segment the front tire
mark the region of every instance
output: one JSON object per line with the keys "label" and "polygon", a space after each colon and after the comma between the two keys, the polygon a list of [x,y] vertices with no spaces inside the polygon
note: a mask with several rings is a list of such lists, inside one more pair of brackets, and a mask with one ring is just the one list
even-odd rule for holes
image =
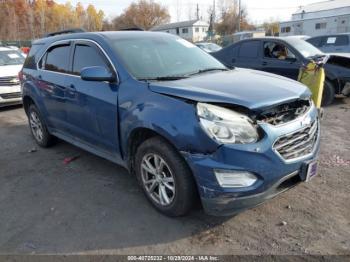
{"label": "front tire", "polygon": [[188,213],[194,205],[197,198],[197,194],[195,182],[192,173],[184,159],[179,154],[167,141],[159,137],[153,137],[142,143],[137,150],[135,158],[135,172],[138,180],[147,198],[156,209],[165,215],[173,217],[182,216]]}
{"label": "front tire", "polygon": [[31,132],[32,135],[38,145],[45,148],[51,146],[53,142],[53,138],[49,133],[45,124],[38,110],[34,104],[31,104],[28,111],[28,119]]}
{"label": "front tire", "polygon": [[334,100],[335,94],[335,90],[333,85],[330,81],[326,80],[325,79],[324,86],[324,87],[322,99],[322,106],[328,106],[332,104]]}

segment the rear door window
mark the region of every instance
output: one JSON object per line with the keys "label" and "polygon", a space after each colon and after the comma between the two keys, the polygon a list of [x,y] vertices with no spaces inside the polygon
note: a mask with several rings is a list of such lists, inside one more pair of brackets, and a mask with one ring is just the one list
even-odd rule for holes
{"label": "rear door window", "polygon": [[103,67],[110,71],[111,71],[105,58],[99,53],[97,49],[89,45],[81,44],[77,44],[75,47],[73,62],[73,74],[78,75],[80,75],[81,70],[86,67],[98,66]]}
{"label": "rear door window", "polygon": [[238,57],[243,58],[257,58],[258,56],[258,54],[260,43],[259,41],[247,41],[242,43],[241,42],[240,48],[238,53]]}
{"label": "rear door window", "polygon": [[38,52],[43,46],[42,44],[34,44],[30,49],[30,51],[24,63],[23,67],[27,69],[36,69],[36,55]]}
{"label": "rear door window", "polygon": [[48,50],[43,59],[41,63],[41,68],[45,70],[62,73],[70,73],[69,67],[70,51],[70,45],[66,44],[68,45],[60,45],[52,47]]}

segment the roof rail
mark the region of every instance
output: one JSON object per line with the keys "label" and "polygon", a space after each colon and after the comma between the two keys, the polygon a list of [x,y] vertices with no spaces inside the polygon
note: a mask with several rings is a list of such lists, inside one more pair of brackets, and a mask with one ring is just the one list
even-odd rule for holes
{"label": "roof rail", "polygon": [[132,27],[130,28],[125,28],[118,30],[121,31],[145,31],[143,29],[136,27]]}
{"label": "roof rail", "polygon": [[69,29],[55,32],[49,33],[43,36],[46,37],[51,37],[53,36],[65,34],[80,33],[87,32],[84,29],[80,28],[77,28],[73,29]]}

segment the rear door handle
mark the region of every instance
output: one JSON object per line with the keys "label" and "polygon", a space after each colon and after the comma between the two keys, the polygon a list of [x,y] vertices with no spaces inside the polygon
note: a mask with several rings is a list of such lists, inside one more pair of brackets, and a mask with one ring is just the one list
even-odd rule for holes
{"label": "rear door handle", "polygon": [[262,61],[262,65],[265,66],[267,65],[267,62],[264,61],[263,63]]}

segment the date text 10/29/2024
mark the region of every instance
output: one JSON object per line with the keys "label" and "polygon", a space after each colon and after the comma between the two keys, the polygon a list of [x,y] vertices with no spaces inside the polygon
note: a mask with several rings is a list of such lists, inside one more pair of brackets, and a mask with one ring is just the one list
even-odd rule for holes
{"label": "date text 10/29/2024", "polygon": [[150,256],[144,255],[140,256],[128,256],[127,259],[129,261],[219,261],[219,258],[216,256],[209,256],[205,255],[201,256],[202,255],[196,256],[178,256],[174,255],[170,256],[156,256],[148,255]]}

